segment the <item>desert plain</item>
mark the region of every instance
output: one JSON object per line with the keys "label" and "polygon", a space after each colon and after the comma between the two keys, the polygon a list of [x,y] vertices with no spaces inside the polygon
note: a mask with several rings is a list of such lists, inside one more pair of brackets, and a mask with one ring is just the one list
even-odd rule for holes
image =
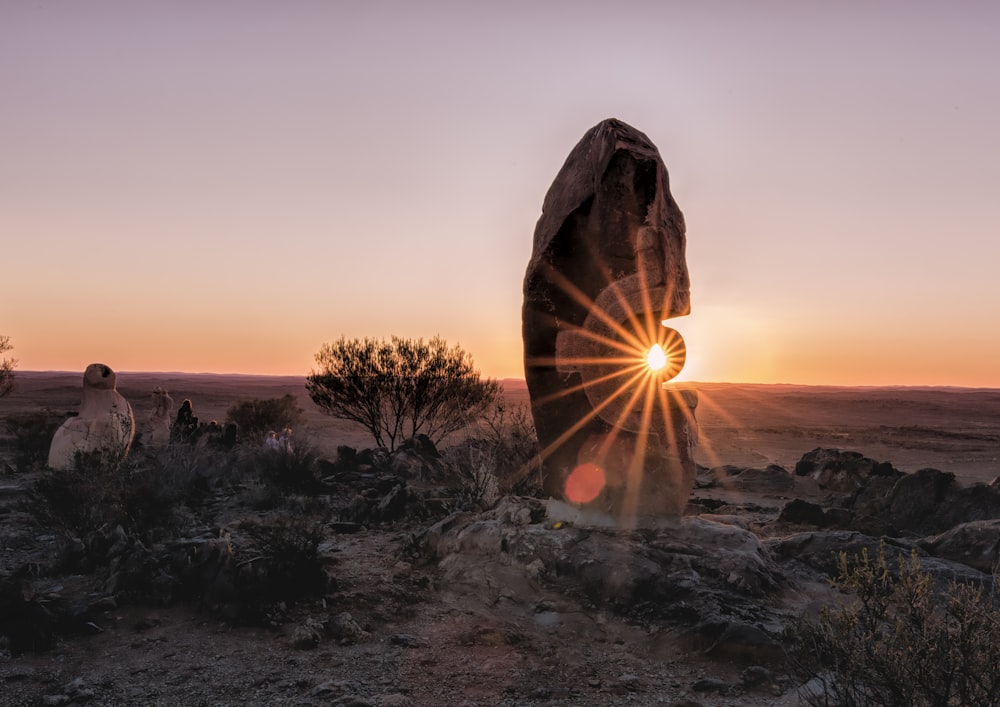
{"label": "desert plain", "polygon": [[[816,447],[837,447],[856,451],[909,473],[928,466],[953,473],[963,482],[990,482],[1000,474],[1000,390],[985,388],[932,387],[850,387],[719,383],[677,383],[699,391],[697,463],[707,467],[723,465],[760,466],[775,464],[791,470],[804,453]],[[200,421],[224,420],[228,408],[242,400],[295,395],[305,413],[306,432],[333,455],[339,445],[363,448],[372,444],[370,435],[359,425],[327,416],[307,397],[304,376],[266,376],[206,374],[119,372],[117,389],[132,403],[140,433],[152,407],[150,396],[154,385],[168,389],[176,405],[189,398]],[[20,372],[16,389],[0,402],[0,415],[46,408],[56,411],[74,411],[79,405],[82,374],[73,372]],[[512,405],[528,405],[527,388],[522,380],[504,379],[505,398]]]}
{"label": "desert plain", "polygon": [[[197,601],[159,605],[118,600],[92,588],[88,632],[68,632],[43,651],[0,652],[0,705],[143,704],[235,705],[240,704],[394,706],[415,705],[800,705],[794,683],[778,674],[759,687],[748,687],[746,660],[707,654],[683,640],[683,632],[612,612],[519,575],[506,586],[488,577],[481,584],[457,582],[434,565],[414,561],[405,551],[433,521],[403,520],[333,533],[323,546],[337,577],[336,590],[283,609],[283,619],[268,626],[239,623]],[[1000,473],[1000,390],[932,387],[840,387],[711,383],[682,383],[699,392],[697,463],[706,470],[725,465],[756,468],[777,465],[791,472],[802,455],[818,447],[856,451],[908,474],[929,467],[953,473],[961,484],[991,483]],[[189,398],[199,419],[224,421],[227,408],[242,400],[295,395],[305,412],[305,423],[294,433],[333,460],[341,444],[363,450],[371,439],[360,426],[325,416],[307,397],[304,377],[119,372],[118,389],[133,405],[140,435],[150,411],[153,386],[166,387],[176,403]],[[24,553],[59,544],[52,528],[13,526],[17,522],[35,523],[21,510],[34,481],[0,464],[5,538],[0,575],[25,572]],[[0,417],[43,409],[70,413],[79,405],[81,373],[18,372],[15,391],[0,401]],[[800,479],[792,492],[754,497],[755,514],[776,513],[795,494],[816,499],[817,490]],[[308,641],[300,638],[318,616],[337,616],[349,626]],[[84,578],[68,575],[48,588],[54,602],[71,593],[68,587],[87,584]],[[505,397],[511,405],[527,405],[524,381],[505,380]],[[221,527],[248,521],[228,508],[211,521]]]}

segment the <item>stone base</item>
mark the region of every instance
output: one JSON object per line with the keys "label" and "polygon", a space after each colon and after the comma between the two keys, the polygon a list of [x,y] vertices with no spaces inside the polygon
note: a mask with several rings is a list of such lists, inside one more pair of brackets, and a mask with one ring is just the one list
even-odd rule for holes
{"label": "stone base", "polygon": [[547,499],[546,504],[546,522],[551,525],[562,524],[585,528],[614,528],[626,530],[643,529],[660,529],[676,527],[680,522],[680,517],[656,515],[633,516],[629,517],[617,516],[591,508],[586,508],[572,505],[566,502],[555,499]]}

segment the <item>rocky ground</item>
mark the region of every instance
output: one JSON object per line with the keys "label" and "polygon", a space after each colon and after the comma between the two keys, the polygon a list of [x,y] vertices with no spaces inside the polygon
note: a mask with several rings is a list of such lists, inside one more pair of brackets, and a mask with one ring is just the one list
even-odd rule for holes
{"label": "rocky ground", "polygon": [[[199,705],[276,704],[313,705],[614,705],[798,705],[798,679],[789,672],[781,636],[784,625],[828,599],[824,581],[835,548],[872,546],[875,537],[856,530],[879,520],[901,548],[919,548],[928,566],[951,574],[982,575],[1000,536],[1000,521],[979,520],[979,535],[961,542],[902,539],[914,522],[940,532],[969,490],[952,485],[947,519],[910,507],[925,496],[922,482],[907,501],[898,481],[918,479],[857,455],[832,452],[808,454],[797,473],[776,467],[702,469],[688,518],[623,532],[531,497],[505,497],[487,512],[425,478],[445,468],[431,448],[383,457],[378,465],[329,466],[326,479],[307,492],[286,490],[270,504],[224,485],[184,504],[170,536],[145,538],[118,525],[80,538],[45,526],[48,501],[38,488],[43,473],[7,475],[2,483],[4,652],[0,665],[0,704]],[[870,490],[883,477],[896,479],[891,492],[866,506],[850,505],[829,490],[857,484]],[[1000,518],[1000,489],[976,486],[975,514]],[[275,552],[308,554],[303,547],[316,549],[305,564]]]}
{"label": "rocky ground", "polygon": [[390,455],[366,450],[332,463],[303,451],[289,459],[250,449],[173,448],[158,455],[133,454],[126,484],[17,469],[9,462],[0,486],[0,705],[798,705],[804,680],[785,630],[836,598],[828,585],[838,551],[873,550],[882,539],[895,554],[918,553],[927,572],[943,578],[987,585],[1000,557],[1000,483],[972,483],[935,470],[902,471],[885,461],[834,448],[818,448],[789,463],[702,466],[684,519],[615,530],[602,519],[520,493],[495,499],[451,457],[423,444]]}

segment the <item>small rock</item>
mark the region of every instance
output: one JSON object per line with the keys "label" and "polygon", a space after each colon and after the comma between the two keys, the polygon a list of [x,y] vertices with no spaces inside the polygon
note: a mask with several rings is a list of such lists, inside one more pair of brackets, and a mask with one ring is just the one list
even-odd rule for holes
{"label": "small rock", "polygon": [[618,677],[617,685],[623,688],[629,692],[633,692],[638,689],[640,680],[637,675],[630,673],[625,673]]}
{"label": "small rock", "polygon": [[399,633],[390,637],[389,641],[392,645],[396,645],[408,648],[414,648],[419,647],[422,643],[418,638],[409,634]]}
{"label": "small rock", "polygon": [[770,670],[763,666],[757,665],[753,665],[746,668],[741,675],[742,684],[746,687],[755,687],[764,684],[769,684],[775,682],[775,676]]}
{"label": "small rock", "polygon": [[326,632],[342,644],[351,644],[356,642],[362,637],[367,636],[367,632],[358,624],[348,612],[343,612],[328,620],[325,624]]}
{"label": "small rock", "polygon": [[727,694],[730,688],[730,684],[720,679],[714,678],[702,678],[692,683],[692,689],[697,692],[717,692],[720,694]]}
{"label": "small rock", "polygon": [[314,620],[310,620],[294,629],[292,637],[292,643],[295,648],[302,649],[312,649],[318,646],[322,639],[324,630],[323,625],[319,622]]}

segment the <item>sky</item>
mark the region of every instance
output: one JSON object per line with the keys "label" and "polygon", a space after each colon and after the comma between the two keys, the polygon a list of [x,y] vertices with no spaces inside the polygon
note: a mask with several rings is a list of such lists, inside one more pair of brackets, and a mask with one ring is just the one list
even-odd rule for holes
{"label": "sky", "polygon": [[520,311],[523,279],[544,195],[571,149],[589,128],[611,116],[638,128],[656,144],[669,171],[672,194],[686,217],[692,313],[671,323],[687,340],[687,380],[848,385],[942,385],[1000,387],[1000,213],[1000,4],[993,2],[643,1],[307,0],[0,1],[0,334],[9,335],[19,370],[78,370],[98,361],[118,370],[307,375],[322,344],[343,337],[441,337],[468,350],[485,376],[523,378]]}

